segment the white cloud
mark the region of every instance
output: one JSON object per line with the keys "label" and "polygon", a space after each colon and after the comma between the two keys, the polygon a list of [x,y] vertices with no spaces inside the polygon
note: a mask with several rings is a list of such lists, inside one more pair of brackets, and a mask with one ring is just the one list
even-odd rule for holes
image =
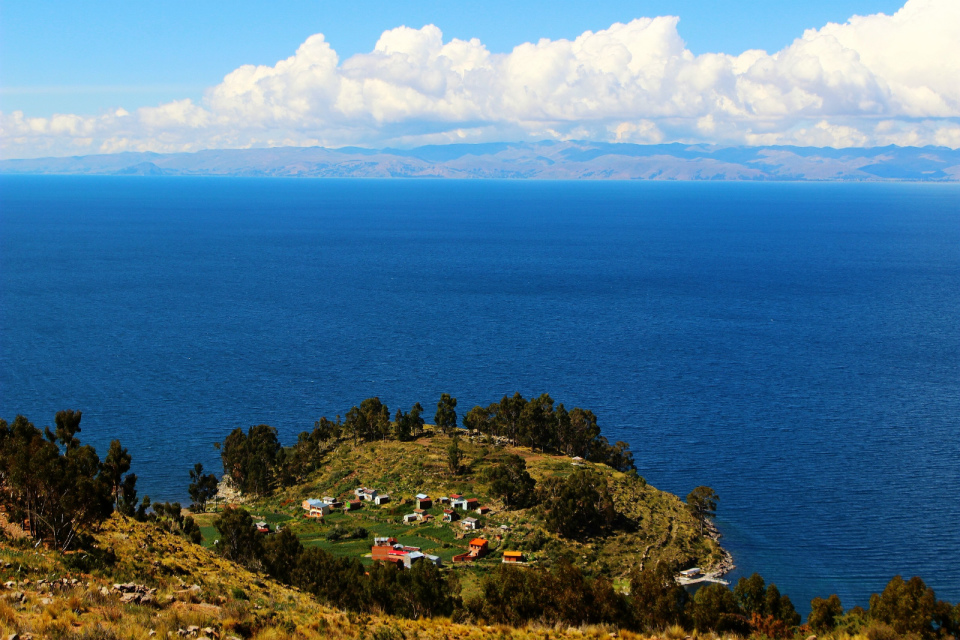
{"label": "white cloud", "polygon": [[855,16],[846,22],[808,31],[778,53],[750,50],[737,55],[718,53],[695,56],[683,45],[675,17],[642,18],[570,39],[521,44],[508,54],[493,54],[477,39],[445,41],[437,26],[401,27],[384,32],[370,53],[356,55],[342,62],[321,33],[310,37],[290,57],[271,66],[241,66],[207,91],[202,101],[181,100],[129,113],[121,109],[96,116],[61,115],[31,119],[18,112],[0,115],[0,132],[6,157],[124,150],[185,151],[207,148],[283,145],[413,145],[434,142],[586,137],[600,140],[642,142],[666,141],[847,146],[895,144],[960,146],[960,3],[956,0],[910,0],[894,15]]}

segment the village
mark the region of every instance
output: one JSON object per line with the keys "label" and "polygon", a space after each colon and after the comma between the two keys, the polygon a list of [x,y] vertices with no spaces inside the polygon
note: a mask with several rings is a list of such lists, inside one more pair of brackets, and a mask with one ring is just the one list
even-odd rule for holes
{"label": "village", "polygon": [[[400,504],[411,506],[410,512],[402,515],[399,522],[408,527],[444,523],[454,532],[454,539],[466,541],[466,548],[448,558],[451,563],[472,563],[491,554],[491,544],[488,539],[479,536],[466,540],[468,534],[485,528],[480,517],[491,515],[493,508],[481,504],[477,498],[454,493],[434,498],[425,493],[419,493]],[[388,507],[395,512],[396,506],[390,495],[369,487],[356,487],[347,498],[326,495],[319,498],[306,498],[301,503],[302,517],[321,523],[339,514],[347,515],[354,514],[365,508]],[[390,563],[401,569],[409,569],[418,562],[427,561],[439,567],[444,566],[442,555],[424,552],[423,547],[402,543],[398,537],[423,539],[421,535],[404,536],[397,534],[375,536],[369,553],[361,554],[363,558],[378,562]],[[499,549],[502,563],[525,564],[529,561],[523,551]],[[504,524],[497,527],[491,535],[498,544],[510,527]],[[266,534],[274,531],[266,520],[256,522],[257,530]]]}

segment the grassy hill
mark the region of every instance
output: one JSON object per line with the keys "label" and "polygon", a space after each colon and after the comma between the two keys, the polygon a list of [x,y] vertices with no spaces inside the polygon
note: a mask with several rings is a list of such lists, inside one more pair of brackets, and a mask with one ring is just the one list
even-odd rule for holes
{"label": "grassy hill", "polygon": [[[604,627],[563,630],[457,624],[446,618],[411,620],[382,616],[345,613],[320,605],[310,596],[220,558],[207,549],[144,523],[115,515],[95,533],[96,545],[108,560],[86,552],[62,555],[23,541],[0,540],[0,633],[4,637],[89,640],[142,639],[175,637],[268,640],[330,638],[336,640],[400,640],[404,638],[436,639],[539,638],[607,638],[610,630]],[[125,601],[123,588],[134,588],[151,595],[147,602]],[[625,631],[622,638],[641,638]]]}
{"label": "grassy hill", "polygon": [[[620,473],[603,464],[582,463],[606,479],[618,516],[614,529],[604,535],[578,541],[561,538],[547,531],[537,507],[511,511],[492,495],[482,479],[485,470],[510,453],[522,456],[532,477],[539,482],[552,477],[565,477],[577,470],[570,458],[531,451],[526,448],[496,446],[468,437],[459,438],[464,457],[462,473],[454,475],[447,468],[446,453],[450,437],[430,434],[413,442],[344,443],[323,455],[318,471],[300,485],[280,491],[269,498],[249,501],[246,509],[273,524],[291,528],[306,546],[319,546],[336,555],[359,557],[367,563],[373,536],[393,536],[406,545],[417,546],[449,563],[454,555],[465,551],[469,540],[478,535],[489,539],[493,553],[481,562],[462,568],[465,595],[469,595],[476,574],[499,562],[504,550],[523,550],[532,561],[545,566],[561,554],[567,554],[589,573],[622,580],[635,566],[664,560],[684,566],[715,567],[724,560],[723,551],[714,540],[700,535],[695,521],[677,496],[654,489],[635,473]],[[458,523],[442,523],[442,507],[435,502],[430,523],[402,524],[402,517],[414,509],[413,496],[423,492],[435,498],[456,493],[475,498],[493,510],[489,515],[465,514],[480,518],[482,530],[465,532]],[[353,496],[353,489],[363,485],[391,495],[391,502],[380,507],[365,501],[361,509],[347,513],[337,511],[320,521],[303,518],[301,501],[331,495],[344,499]],[[336,528],[349,532],[361,526],[369,532],[370,538],[331,540],[327,536]],[[198,516],[207,546],[216,538],[212,514]]]}

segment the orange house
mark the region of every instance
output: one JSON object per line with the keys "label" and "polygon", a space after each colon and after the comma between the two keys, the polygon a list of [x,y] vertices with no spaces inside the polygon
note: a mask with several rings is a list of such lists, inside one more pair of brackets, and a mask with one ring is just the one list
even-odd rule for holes
{"label": "orange house", "polygon": [[502,563],[516,563],[523,562],[524,558],[522,552],[518,551],[504,551]]}
{"label": "orange house", "polygon": [[487,554],[489,550],[488,541],[482,538],[476,538],[471,540],[469,544],[470,554],[475,557],[479,558]]}

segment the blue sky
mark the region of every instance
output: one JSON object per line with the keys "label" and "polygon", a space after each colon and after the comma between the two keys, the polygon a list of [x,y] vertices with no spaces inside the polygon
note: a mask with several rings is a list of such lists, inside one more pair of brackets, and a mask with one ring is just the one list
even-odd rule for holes
{"label": "blue sky", "polygon": [[205,148],[293,145],[368,146],[525,139],[600,139],[609,141],[870,146],[894,143],[960,146],[960,5],[957,0],[729,0],[725,2],[701,0],[466,2],[360,0],[352,3],[296,0],[272,2],[202,0],[42,2],[0,0],[0,156],[21,157],[130,150],[187,151]]}
{"label": "blue sky", "polygon": [[754,47],[772,52],[783,48],[806,29],[847,20],[852,14],[894,13],[903,4],[894,0],[676,0],[518,1],[488,0],[483,2],[367,0],[344,2],[289,0],[269,2],[203,0],[150,2],[86,0],[32,2],[4,0],[0,6],[0,109],[7,112],[19,109],[31,116],[48,116],[54,113],[93,113],[118,106],[130,110],[186,97],[200,99],[204,89],[219,82],[228,73],[242,64],[271,64],[288,56],[309,36],[322,31],[341,58],[370,51],[382,31],[403,25],[417,28],[435,23],[447,38],[478,38],[493,52],[506,53],[519,43],[543,39],[574,38],[586,30],[598,30],[636,18],[669,15],[680,16],[679,33],[693,53],[722,52],[735,54]]}

